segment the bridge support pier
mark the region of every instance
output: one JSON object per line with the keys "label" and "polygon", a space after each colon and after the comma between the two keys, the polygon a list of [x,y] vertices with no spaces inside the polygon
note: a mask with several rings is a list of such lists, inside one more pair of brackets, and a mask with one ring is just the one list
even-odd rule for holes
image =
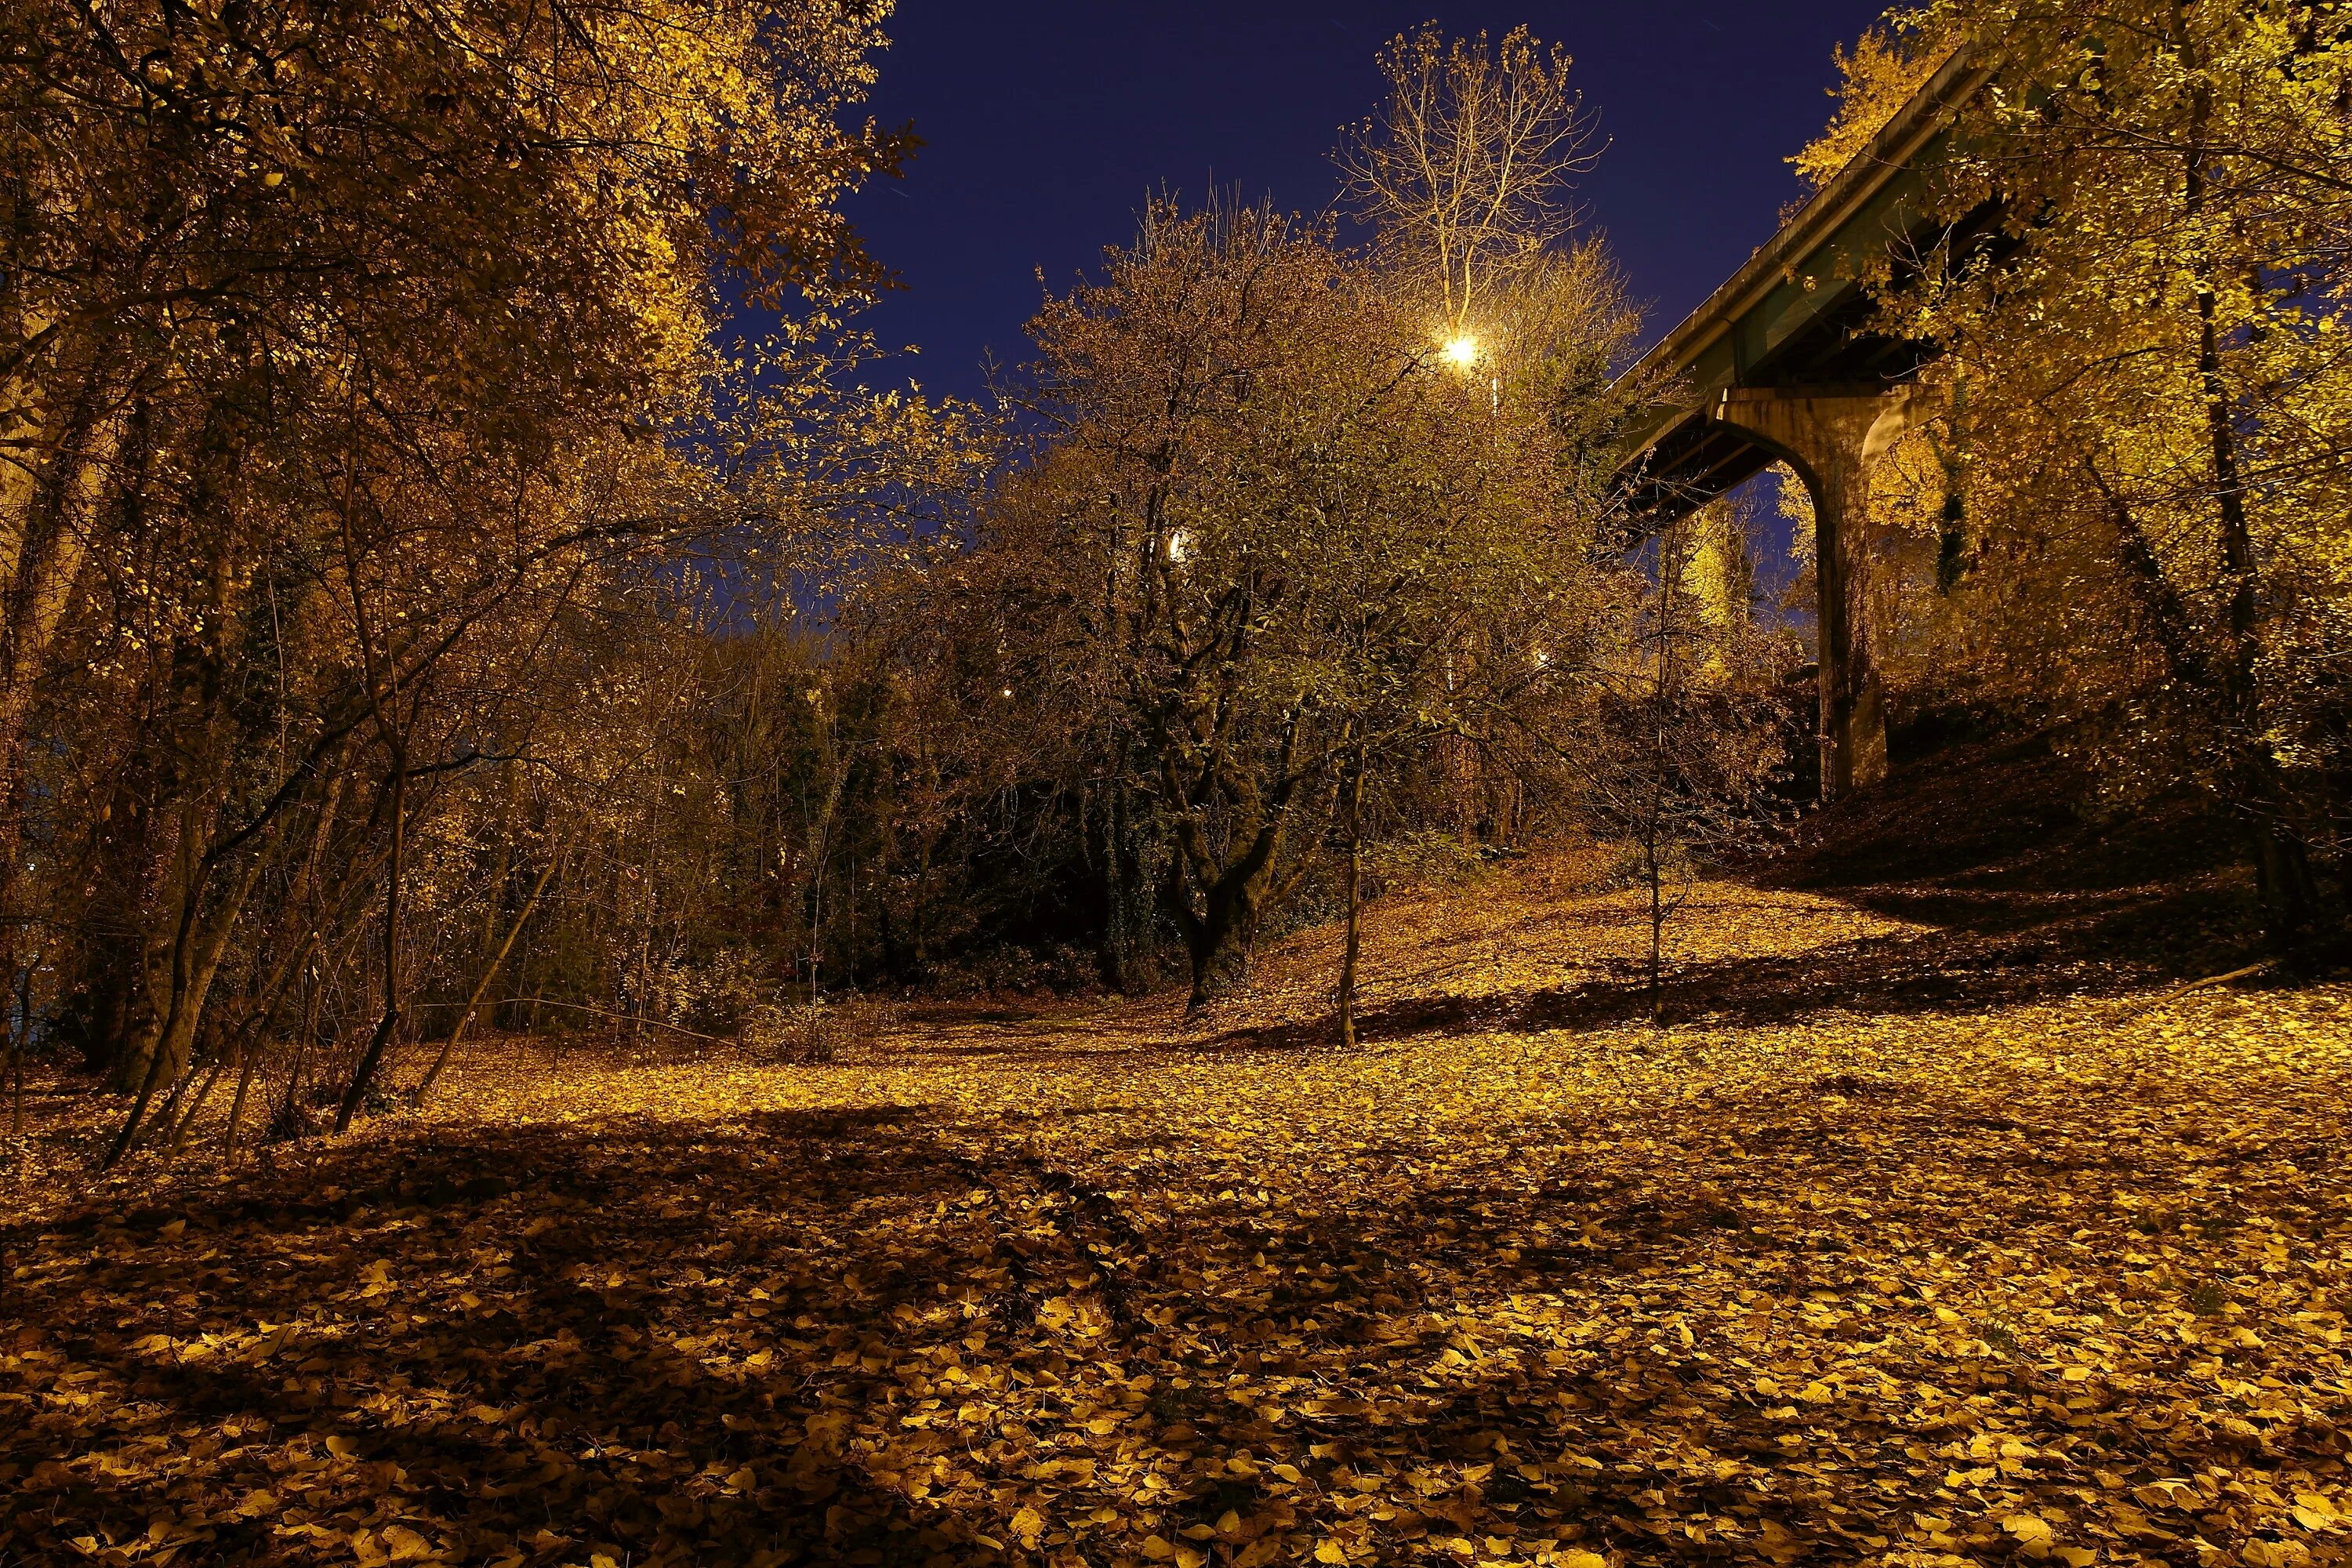
{"label": "bridge support pier", "polygon": [[1887,752],[1883,689],[1872,658],[1867,625],[1869,477],[1877,460],[1916,420],[1913,386],[1894,390],[1735,388],[1719,394],[1712,414],[1787,461],[1806,486],[1815,510],[1818,595],[1821,787],[1824,804],[1874,783],[1885,775]]}

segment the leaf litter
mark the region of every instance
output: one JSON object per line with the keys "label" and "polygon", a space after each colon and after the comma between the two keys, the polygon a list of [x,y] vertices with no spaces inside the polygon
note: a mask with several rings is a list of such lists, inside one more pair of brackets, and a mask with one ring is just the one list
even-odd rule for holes
{"label": "leaf litter", "polygon": [[2352,1086],[2352,986],[2190,994],[2158,1004],[2133,975],[2068,971],[1995,1005],[1836,1005],[1838,964],[1922,940],[1923,930],[1811,896],[1716,888],[1677,939],[1685,967],[1769,954],[1820,971],[1816,1005],[1742,1015],[1737,997],[1664,1029],[1586,1006],[1583,1027],[1543,1027],[1544,1000],[1617,992],[1636,936],[1621,895],[1566,895],[1530,873],[1380,906],[1374,1044],[1350,1056],[1310,1047],[1328,935],[1311,932],[1270,959],[1256,995],[1187,1022],[1163,1003],[922,1012],[852,1061],[794,1068],[573,1049],[552,1069],[523,1041],[486,1044],[434,1111],[278,1150],[233,1169],[139,1173],[103,1188],[21,1185],[11,1201],[0,1345],[0,1563],[1166,1564],[1371,1563],[2152,1563],[2299,1568],[2347,1555],[2345,1103]]}

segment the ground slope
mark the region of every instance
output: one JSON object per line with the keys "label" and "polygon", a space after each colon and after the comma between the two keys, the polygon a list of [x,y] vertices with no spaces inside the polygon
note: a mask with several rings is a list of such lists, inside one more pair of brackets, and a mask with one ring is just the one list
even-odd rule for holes
{"label": "ground slope", "polygon": [[1706,888],[1679,934],[1670,1027],[1653,1028],[1630,975],[1643,935],[1634,905],[1548,861],[1378,910],[1367,1048],[1341,1057],[1320,1043],[1331,935],[1308,932],[1268,961],[1258,997],[1185,1020],[1168,1003],[910,1013],[896,1035],[823,1068],[483,1050],[432,1113],[274,1152],[262,1167],[18,1198],[0,1345],[0,1562],[1124,1563],[2050,1561],[2276,1567],[2344,1558],[2347,1229],[2343,1106],[2352,1089],[2352,987],[2164,994],[2134,964],[1871,910],[1855,896]]}

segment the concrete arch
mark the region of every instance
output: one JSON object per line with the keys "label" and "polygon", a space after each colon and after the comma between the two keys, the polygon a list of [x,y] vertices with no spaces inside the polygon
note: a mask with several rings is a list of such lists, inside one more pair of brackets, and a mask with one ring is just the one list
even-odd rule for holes
{"label": "concrete arch", "polygon": [[1815,511],[1822,798],[1827,801],[1874,783],[1886,773],[1887,756],[1884,689],[1872,658],[1865,609],[1869,557],[1867,548],[1869,477],[1876,463],[1926,414],[1925,401],[1916,384],[1888,390],[1733,388],[1721,392],[1709,410],[1711,417],[1790,465],[1808,489]]}

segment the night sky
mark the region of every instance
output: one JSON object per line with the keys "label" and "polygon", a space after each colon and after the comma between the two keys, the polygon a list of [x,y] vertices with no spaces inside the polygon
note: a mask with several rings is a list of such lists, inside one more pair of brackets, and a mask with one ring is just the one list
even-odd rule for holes
{"label": "night sky", "polygon": [[1651,311],[1649,336],[1669,328],[1768,237],[1796,182],[1782,160],[1818,132],[1829,112],[1832,45],[1853,38],[1884,8],[1869,0],[1659,0],[1453,5],[1221,0],[900,0],[872,109],[886,124],[910,121],[927,142],[903,181],[880,183],[851,207],[877,258],[901,273],[905,287],[867,317],[887,344],[921,346],[908,371],[930,391],[979,395],[986,351],[1011,363],[1025,357],[1023,327],[1039,301],[1038,269],[1061,291],[1109,245],[1128,241],[1146,193],[1164,184],[1192,199],[1214,183],[1296,209],[1320,210],[1337,181],[1327,158],[1339,126],[1371,112],[1380,95],[1375,50],[1397,32],[1434,16],[1451,33],[1502,32],[1521,21],[1575,54],[1573,76],[1610,146],[1581,188],[1591,223],[1604,231]]}

